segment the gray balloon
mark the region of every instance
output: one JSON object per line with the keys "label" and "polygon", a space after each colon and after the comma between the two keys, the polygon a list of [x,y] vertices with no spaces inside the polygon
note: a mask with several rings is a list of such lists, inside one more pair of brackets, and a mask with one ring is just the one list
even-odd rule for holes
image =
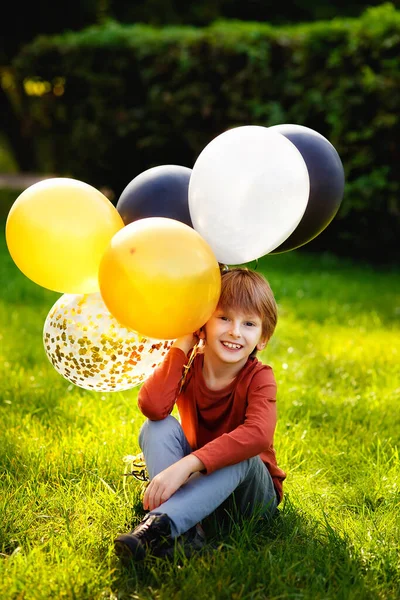
{"label": "gray balloon", "polygon": [[336,215],[343,199],[345,182],[344,171],[342,163],[338,153],[332,144],[323,136],[311,128],[294,124],[284,124],[268,127],[283,135],[293,143],[302,155],[308,170],[310,181],[310,192],[306,210],[299,224],[290,236],[278,247],[269,253],[276,254],[286,252],[301,247],[316,237],[326,228]]}
{"label": "gray balloon", "polygon": [[167,164],[153,167],[139,174],[126,186],[116,204],[116,208],[126,225],[137,220],[150,217],[165,217],[180,221],[192,227],[188,203],[188,192],[189,182],[192,170],[184,166]]}

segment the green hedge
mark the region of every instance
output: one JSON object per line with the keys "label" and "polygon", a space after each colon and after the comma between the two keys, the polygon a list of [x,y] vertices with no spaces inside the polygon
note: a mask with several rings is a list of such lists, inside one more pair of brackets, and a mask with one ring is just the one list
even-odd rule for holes
{"label": "green hedge", "polygon": [[12,205],[18,197],[23,190],[17,190],[5,188],[0,188],[0,226],[4,232],[4,227],[10,210]]}
{"label": "green hedge", "polygon": [[[384,245],[390,258],[399,258],[399,240],[400,76],[400,13],[390,3],[367,11],[358,19],[342,19],[276,29],[260,23],[220,22],[203,29],[180,27],[156,29],[142,25],[122,25],[112,22],[80,32],[39,38],[22,50],[14,62],[17,87],[20,91],[21,113],[42,170],[72,176],[97,186],[110,186],[118,197],[122,190],[138,173],[157,164],[179,164],[192,167],[198,154],[211,139],[230,127],[251,124],[268,126],[281,123],[296,123],[311,127],[327,137],[339,152],[347,175],[345,197],[338,215],[323,233],[307,246],[372,259],[377,257],[376,248]],[[39,98],[22,93],[23,81],[33,79],[51,82],[52,88]]]}

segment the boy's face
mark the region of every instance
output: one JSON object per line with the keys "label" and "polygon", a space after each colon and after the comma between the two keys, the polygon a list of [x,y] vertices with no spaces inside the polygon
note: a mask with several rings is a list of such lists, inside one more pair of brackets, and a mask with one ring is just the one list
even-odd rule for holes
{"label": "boy's face", "polygon": [[245,363],[254,349],[261,350],[265,347],[267,341],[262,334],[262,322],[260,316],[253,314],[245,314],[236,310],[218,308],[204,326],[204,335],[206,342],[205,352],[210,353],[224,363],[235,364],[241,362]]}

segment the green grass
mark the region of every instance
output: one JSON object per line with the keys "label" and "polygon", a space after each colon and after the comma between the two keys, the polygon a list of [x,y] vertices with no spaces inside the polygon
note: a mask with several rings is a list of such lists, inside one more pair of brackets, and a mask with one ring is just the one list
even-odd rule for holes
{"label": "green grass", "polygon": [[9,256],[2,236],[0,250],[0,335],[1,484],[0,499],[0,598],[5,599],[207,599],[361,599],[398,599],[400,595],[400,475],[399,452],[400,430],[400,335],[400,276],[393,271],[382,272],[326,256],[309,256],[295,252],[265,257],[258,266],[269,278],[279,304],[280,318],[276,333],[261,359],[273,366],[278,383],[279,419],[275,442],[279,464],[287,471],[284,502],[280,507],[280,517],[270,528],[252,522],[236,526],[217,540],[218,548],[171,564],[152,559],[128,571],[122,570],[113,554],[112,539],[141,517],[139,482],[129,481],[123,488],[124,456],[138,451],[137,436],[143,417],[136,407],[137,388],[123,393],[95,393],[75,387],[56,373],[44,354],[41,335],[45,317],[59,295],[34,284],[21,274]]}

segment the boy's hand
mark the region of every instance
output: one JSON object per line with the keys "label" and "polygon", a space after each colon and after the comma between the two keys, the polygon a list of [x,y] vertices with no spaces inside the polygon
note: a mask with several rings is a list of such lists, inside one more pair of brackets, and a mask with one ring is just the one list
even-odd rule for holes
{"label": "boy's hand", "polygon": [[175,347],[180,348],[186,355],[192,349],[199,340],[199,331],[198,331],[181,337],[175,340],[171,347]]}
{"label": "boy's hand", "polygon": [[143,503],[144,510],[154,510],[169,499],[188,479],[193,472],[199,471],[204,469],[204,464],[198,458],[193,455],[188,455],[161,472],[152,479],[144,494]]}

